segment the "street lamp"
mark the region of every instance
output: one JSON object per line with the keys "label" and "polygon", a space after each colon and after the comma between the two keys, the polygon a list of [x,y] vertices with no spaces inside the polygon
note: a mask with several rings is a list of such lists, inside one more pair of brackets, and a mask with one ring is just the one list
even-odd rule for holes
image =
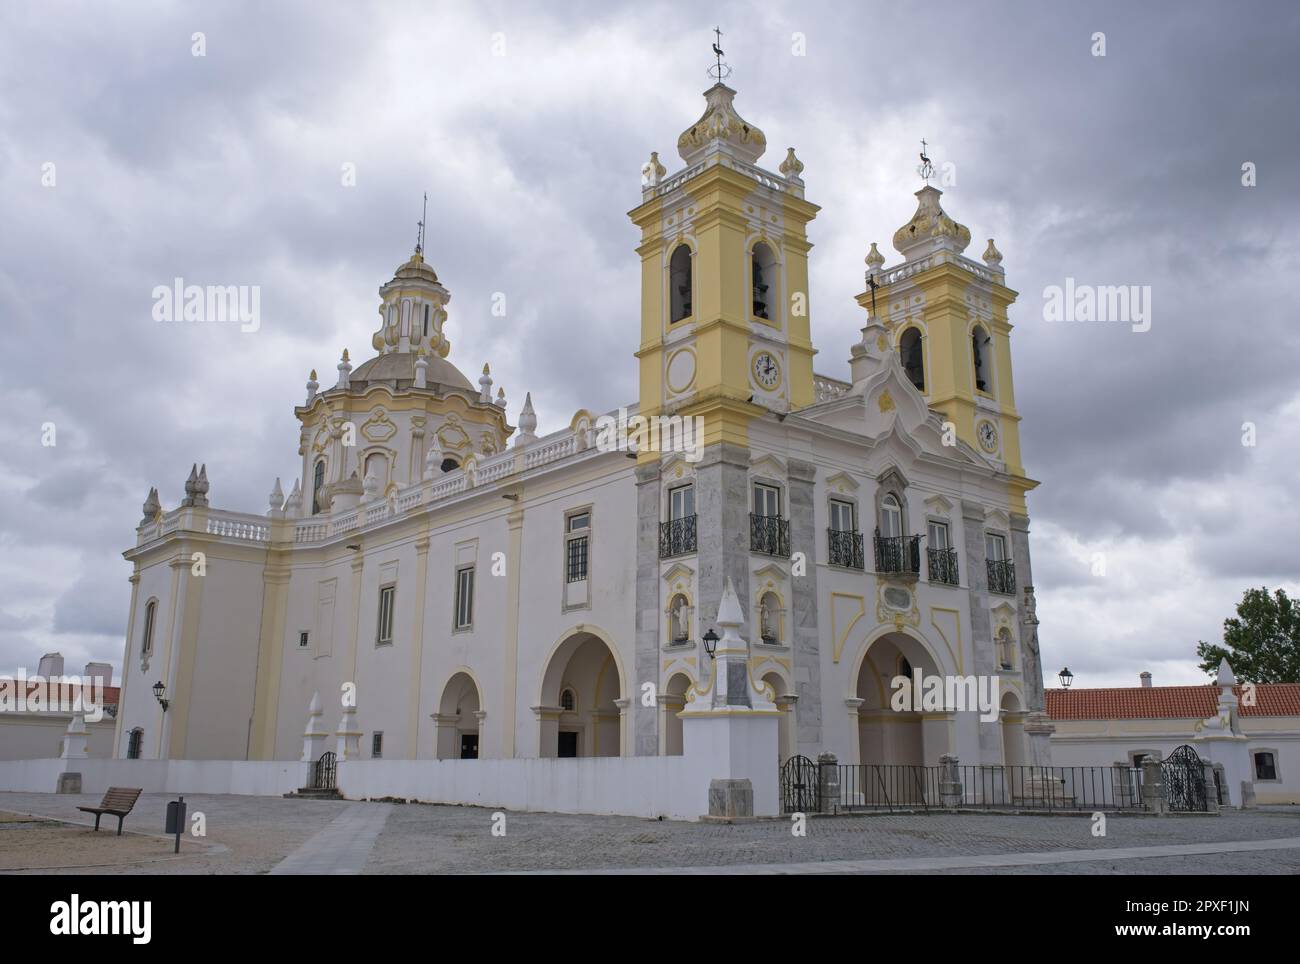
{"label": "street lamp", "polygon": [[153,692],[158,702],[165,713],[169,709],[170,701],[164,698],[165,686],[160,679],[152,688]]}
{"label": "street lamp", "polygon": [[707,655],[712,659],[715,653],[717,644],[720,638],[716,632],[711,627],[703,636],[703,640]]}
{"label": "street lamp", "polygon": [[1074,677],[1067,666],[1058,673],[1058,678],[1063,688],[1068,689],[1072,682]]}

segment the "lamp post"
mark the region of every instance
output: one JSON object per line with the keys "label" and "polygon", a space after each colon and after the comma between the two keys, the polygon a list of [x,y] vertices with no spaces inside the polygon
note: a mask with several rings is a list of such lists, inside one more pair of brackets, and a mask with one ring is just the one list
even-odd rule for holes
{"label": "lamp post", "polygon": [[720,637],[711,627],[703,636],[704,647],[709,658],[713,660],[716,649]]}
{"label": "lamp post", "polygon": [[164,698],[165,686],[161,680],[158,680],[152,688],[153,692],[164,713],[169,709],[170,701]]}
{"label": "lamp post", "polygon": [[1058,678],[1063,688],[1068,689],[1072,682],[1074,677],[1067,666],[1058,673]]}

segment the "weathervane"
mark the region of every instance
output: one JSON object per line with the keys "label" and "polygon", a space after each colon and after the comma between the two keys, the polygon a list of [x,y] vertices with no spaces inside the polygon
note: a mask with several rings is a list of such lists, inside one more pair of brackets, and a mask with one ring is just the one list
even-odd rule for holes
{"label": "weathervane", "polygon": [[922,138],[920,155],[921,163],[917,169],[918,174],[923,178],[928,186],[929,179],[934,175],[934,169],[931,160],[927,154],[927,142]]}
{"label": "weathervane", "polygon": [[427,216],[427,191],[423,196],[423,204],[422,217],[418,224],[417,244],[415,249],[417,253],[422,254],[425,234],[425,227]]}
{"label": "weathervane", "polygon": [[716,82],[721,83],[731,74],[731,67],[722,61],[724,53],[720,46],[722,33],[719,28],[715,26],[714,31],[716,40],[711,46],[716,58],[716,64],[708,69],[708,75],[714,78]]}

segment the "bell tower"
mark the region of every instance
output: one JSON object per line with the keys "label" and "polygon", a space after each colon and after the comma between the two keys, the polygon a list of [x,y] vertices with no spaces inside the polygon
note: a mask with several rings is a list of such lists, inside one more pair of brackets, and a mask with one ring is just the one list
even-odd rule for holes
{"label": "bell tower", "polygon": [[1037,484],[1026,477],[1021,460],[1018,414],[1015,403],[1008,310],[1018,293],[1006,286],[1001,255],[990,238],[980,263],[962,254],[971,242],[970,230],[950,217],[940,205],[941,191],[927,183],[916,195],[919,204],[910,221],[895,232],[892,243],[904,261],[885,269],[885,259],[873,242],[866,258],[866,290],[856,298],[870,316],[882,318],[907,374],[935,410],[954,426],[956,436],[1004,466],[1010,478],[1008,495],[1011,512],[1026,513],[1024,494]]}
{"label": "bell tower", "polygon": [[777,174],[756,166],[767,147],[764,132],[738,115],[734,105],[735,91],[720,81],[705,92],[705,113],[677,139],[684,168],[670,177],[655,153],[643,168],[642,203],[628,214],[641,231],[642,288],[640,362],[640,413],[677,413],[705,417],[705,445],[725,441],[746,446],[748,420],[773,410],[782,413],[814,402],[809,309],[806,226],[819,209],[804,199],[803,165],[790,148]]}

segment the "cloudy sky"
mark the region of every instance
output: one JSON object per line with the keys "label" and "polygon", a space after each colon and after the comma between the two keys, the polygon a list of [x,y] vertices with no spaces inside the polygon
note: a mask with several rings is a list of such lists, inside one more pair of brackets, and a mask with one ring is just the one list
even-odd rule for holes
{"label": "cloudy sky", "polygon": [[[451,361],[473,374],[488,360],[514,414],[530,389],[545,432],[564,426],[576,408],[607,409],[634,399],[639,308],[636,233],[625,213],[639,202],[639,168],[653,149],[676,171],[675,137],[701,113],[713,26],[720,23],[740,113],[767,132],[769,170],[795,145],[819,216],[812,226],[812,313],[818,372],[842,376],[863,318],[854,302],[871,240],[896,261],[887,242],[913,212],[918,140],[953,173],[943,204],[973,232],[972,256],[993,236],[1015,290],[1013,353],[1027,471],[1043,483],[1030,500],[1044,659],[1050,672],[1068,662],[1080,685],[1132,684],[1148,668],[1159,683],[1196,682],[1195,641],[1221,639],[1222,622],[1247,586],[1300,587],[1300,430],[1299,232],[1300,9],[1292,3],[907,3],[382,3],[52,3],[0,6],[0,408],[0,673],[33,667],[42,652],[60,650],[74,671],[90,658],[121,664],[131,568],[122,560],[151,484],[174,507],[192,461],[207,462],[214,506],[263,513],[273,480],[297,472],[295,417],[311,367],[330,385],[341,349],[369,358],[379,286],[412,250],[422,191],[430,194],[428,257],[450,290]],[[182,276],[189,283],[261,286],[261,327],[160,325],[151,318],[152,289]],[[1069,278],[1081,284],[1151,286],[1151,330],[1113,323],[1047,323],[1043,289]],[[491,315],[493,293],[507,295],[507,317]],[[1256,165],[1257,186],[1242,186],[1244,163]],[[52,421],[58,444],[42,446],[42,426]],[[1256,445],[1242,445],[1244,422],[1255,425]]]}

